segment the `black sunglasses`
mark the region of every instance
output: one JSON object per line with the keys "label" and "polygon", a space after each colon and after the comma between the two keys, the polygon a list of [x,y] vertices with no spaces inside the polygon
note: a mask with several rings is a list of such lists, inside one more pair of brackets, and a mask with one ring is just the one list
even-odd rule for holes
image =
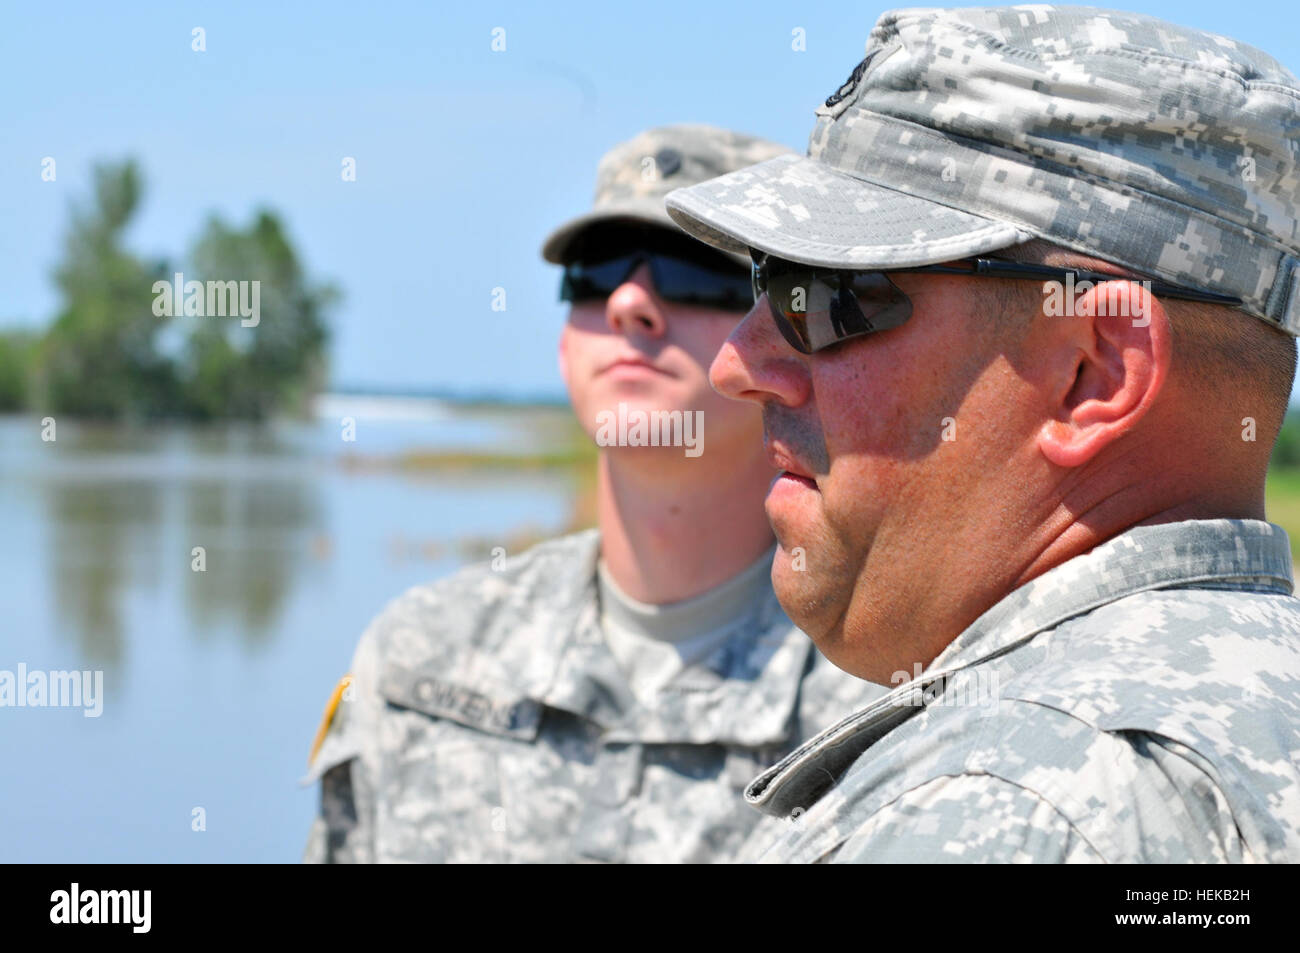
{"label": "black sunglasses", "polygon": [[[770,313],[786,341],[800,353],[810,354],[854,337],[898,327],[909,319],[912,309],[910,300],[888,277],[894,274],[928,273],[1014,279],[1104,283],[1125,277],[1094,271],[972,257],[947,263],[888,270],[857,271],[825,268],[785,260],[751,249],[751,283],[754,302],[767,293]],[[1150,293],[1160,297],[1240,306],[1239,298],[1149,281]]]}
{"label": "black sunglasses", "polygon": [[665,229],[622,229],[612,232],[595,232],[589,235],[566,256],[560,290],[560,300],[572,303],[603,301],[627,280],[642,263],[648,264],[656,293],[665,301],[740,313],[749,311],[754,301],[750,277],[742,265],[683,235],[679,236]]}

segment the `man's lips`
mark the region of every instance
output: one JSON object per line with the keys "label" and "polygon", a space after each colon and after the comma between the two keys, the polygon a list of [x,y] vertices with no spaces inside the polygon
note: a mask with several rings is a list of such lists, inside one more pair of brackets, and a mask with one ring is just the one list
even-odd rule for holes
{"label": "man's lips", "polygon": [[770,493],[777,493],[784,489],[796,490],[800,489],[818,492],[818,488],[815,480],[808,471],[792,456],[781,442],[768,439],[767,444],[768,458],[776,468],[781,471],[774,480]]}
{"label": "man's lips", "polygon": [[770,439],[765,442],[769,459],[776,469],[783,471],[782,475],[799,479],[815,487],[815,481],[808,468],[802,466],[780,441]]}
{"label": "man's lips", "polygon": [[817,485],[813,479],[786,471],[781,471],[774,480],[772,488],[769,493],[787,486],[792,488],[797,487],[815,492],[819,492]]}
{"label": "man's lips", "polygon": [[630,356],[618,358],[602,366],[597,372],[597,376],[611,372],[634,373],[641,373],[650,372],[670,376],[665,370],[644,359]]}

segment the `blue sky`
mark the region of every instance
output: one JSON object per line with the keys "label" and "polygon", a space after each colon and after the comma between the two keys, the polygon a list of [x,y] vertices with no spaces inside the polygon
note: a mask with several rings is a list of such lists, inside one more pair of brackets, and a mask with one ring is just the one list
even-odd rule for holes
{"label": "blue sky", "polygon": [[[877,15],[895,3],[711,3],[666,1],[657,3],[134,3],[6,4],[0,27],[0,70],[7,103],[0,120],[0,326],[46,324],[57,305],[49,273],[59,255],[70,199],[86,196],[94,160],[135,156],[142,162],[149,189],[129,241],[143,255],[183,254],[212,211],[243,225],[259,205],[281,213],[311,273],[338,282],[346,296],[333,318],[332,380],[340,385],[558,396],[555,343],[565,312],[556,301],[557,273],[537,253],[549,228],[588,206],[596,162],[605,149],[647,127],[674,122],[710,122],[804,148],[815,108],[853,69]],[[1289,4],[1251,0],[1233,4],[1160,0],[1122,5],[1256,44],[1300,73],[1300,32]],[[340,180],[342,157],[356,157],[357,182]],[[41,182],[41,159],[57,160],[57,181]],[[491,310],[492,288],[506,288],[507,311]],[[191,50],[193,27],[206,30],[206,53]],[[807,52],[791,51],[791,30],[805,30]],[[506,51],[490,50],[494,27],[505,27]]]}

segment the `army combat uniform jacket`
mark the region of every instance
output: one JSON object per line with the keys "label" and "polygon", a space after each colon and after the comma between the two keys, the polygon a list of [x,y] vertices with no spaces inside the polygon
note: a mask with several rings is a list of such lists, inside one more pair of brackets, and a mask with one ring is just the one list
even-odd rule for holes
{"label": "army combat uniform jacket", "polygon": [[746,798],[772,817],[777,839],[760,859],[773,862],[1087,861],[1091,862],[1300,861],[1300,600],[1294,598],[1289,540],[1279,527],[1259,521],[1212,520],[1137,527],[1017,588],[973,623],[915,678],[809,741],[750,785]]}
{"label": "army combat uniform jacket", "polygon": [[637,704],[600,631],[596,576],[599,535],[591,530],[540,545],[494,569],[474,566],[434,584],[415,588],[394,601],[364,633],[353,662],[352,680],[306,779],[321,782],[321,811],[311,830],[305,858],[310,861],[549,862],[591,861],[692,862],[734,860],[762,817],[742,800],[744,785],[807,737],[885,691],[833,668],[783,613],[768,585],[759,605],[712,656],[686,668],[656,695],[654,705]]}

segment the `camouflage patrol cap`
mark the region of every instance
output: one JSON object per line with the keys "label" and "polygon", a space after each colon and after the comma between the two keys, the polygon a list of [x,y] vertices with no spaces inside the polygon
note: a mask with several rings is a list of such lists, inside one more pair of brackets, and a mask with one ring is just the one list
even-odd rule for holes
{"label": "camouflage patrol cap", "polygon": [[[703,124],[679,124],[652,129],[614,147],[600,160],[592,210],[561,225],[545,240],[542,250],[543,259],[561,265],[572,241],[585,229],[596,223],[618,219],[631,219],[677,231],[664,206],[664,196],[673,189],[698,183],[783,154],[795,155],[792,149],[776,143]],[[743,252],[739,256],[747,266],[750,258]]]}
{"label": "camouflage patrol cap", "polygon": [[669,195],[666,206],[681,227],[711,244],[735,251],[749,246],[792,260],[832,267],[890,268],[940,262],[989,252],[1038,237],[1175,284],[1242,298],[1242,310],[1300,335],[1300,82],[1273,58],[1245,44],[1141,15],[1090,8],[1034,6],[963,9],[908,9],[884,13],[868,38],[865,57],[818,110],[806,157],[783,157]]}

